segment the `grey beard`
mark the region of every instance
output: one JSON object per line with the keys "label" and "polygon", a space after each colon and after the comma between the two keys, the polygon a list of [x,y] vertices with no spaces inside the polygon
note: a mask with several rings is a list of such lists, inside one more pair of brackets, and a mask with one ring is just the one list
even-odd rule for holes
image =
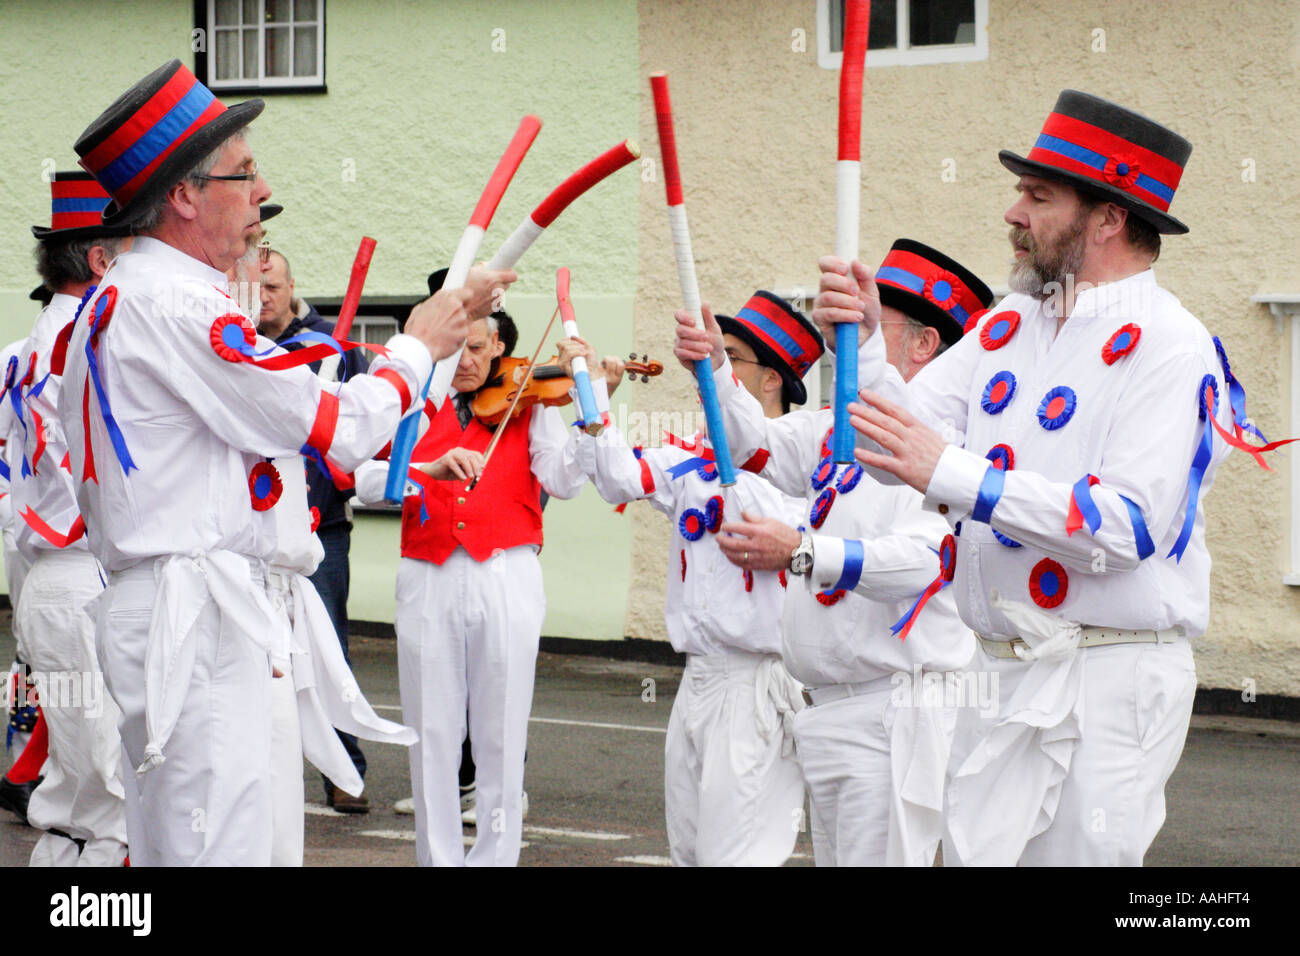
{"label": "grey beard", "polygon": [[1033,249],[1024,259],[1013,261],[1007,284],[1013,292],[1029,295],[1041,301],[1045,301],[1065,288],[1068,276],[1076,276],[1081,268],[1085,252],[1085,245],[1082,239],[1087,224],[1081,215],[1051,251]]}

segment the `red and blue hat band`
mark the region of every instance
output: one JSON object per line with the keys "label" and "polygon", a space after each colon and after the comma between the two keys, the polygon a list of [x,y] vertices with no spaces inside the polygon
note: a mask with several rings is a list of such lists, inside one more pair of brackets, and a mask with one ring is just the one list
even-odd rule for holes
{"label": "red and blue hat band", "polygon": [[93,179],[51,180],[52,204],[51,229],[56,230],[101,226],[102,221],[102,211],[111,199],[101,186]]}
{"label": "red and blue hat band", "polygon": [[1080,120],[1052,112],[1027,159],[1085,176],[1098,182],[1119,188],[1163,211],[1167,211],[1183,171],[1176,162],[1112,133]]}
{"label": "red and blue hat band", "polygon": [[82,159],[81,164],[109,189],[119,205],[126,205],[159,164],[195,129],[206,124],[226,110],[225,106],[189,71],[181,67],[136,113]]}
{"label": "red and blue hat band", "polygon": [[813,362],[811,356],[819,355],[821,350],[813,338],[802,325],[776,304],[761,296],[754,296],[737,313],[735,318],[746,325],[759,338],[801,376],[805,375]]}
{"label": "red and blue hat band", "polygon": [[[955,284],[951,281],[957,277],[921,256],[898,248],[888,254],[876,274],[876,281],[900,288],[925,299],[949,314],[963,326],[972,312],[982,309],[983,305],[978,296],[959,281]],[[933,299],[925,295],[926,284],[931,278],[935,279],[931,292]],[[943,304],[951,301],[950,305]]]}

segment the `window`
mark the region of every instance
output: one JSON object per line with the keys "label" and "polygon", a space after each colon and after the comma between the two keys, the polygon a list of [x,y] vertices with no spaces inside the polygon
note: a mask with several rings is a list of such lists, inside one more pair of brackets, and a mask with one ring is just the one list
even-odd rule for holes
{"label": "window", "polygon": [[206,41],[196,55],[196,73],[214,92],[295,90],[324,90],[324,40],[325,0],[199,0],[196,4],[196,23]]}
{"label": "window", "polygon": [[[871,9],[866,67],[874,67],[975,61],[988,59],[988,0],[874,0]],[[818,0],[818,62],[823,68],[838,69],[841,65],[845,0]]]}
{"label": "window", "polygon": [[383,345],[394,335],[398,333],[398,321],[396,317],[383,316],[357,316],[354,321],[350,335],[351,340],[370,344]]}

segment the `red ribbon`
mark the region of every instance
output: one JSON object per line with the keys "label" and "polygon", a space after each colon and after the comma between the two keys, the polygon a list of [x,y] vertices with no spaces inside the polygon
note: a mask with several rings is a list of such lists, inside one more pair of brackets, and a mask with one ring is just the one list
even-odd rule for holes
{"label": "red ribbon", "polygon": [[75,542],[84,536],[86,530],[83,518],[79,514],[66,535],[56,532],[29,506],[21,515],[30,528],[58,548],[64,548]]}

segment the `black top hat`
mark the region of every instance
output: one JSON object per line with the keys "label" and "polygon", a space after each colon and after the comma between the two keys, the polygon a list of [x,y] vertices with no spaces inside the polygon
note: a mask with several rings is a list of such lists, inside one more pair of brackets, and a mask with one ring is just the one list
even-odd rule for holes
{"label": "black top hat", "polygon": [[[518,341],[518,329],[512,317],[502,309],[492,312],[490,317],[497,321],[497,335],[504,345],[503,356],[511,356]],[[448,269],[443,267],[429,274],[427,282],[430,295],[440,291],[444,284]]]}
{"label": "black top hat", "polygon": [[99,183],[87,171],[56,171],[51,178],[51,227],[32,226],[32,234],[40,241],[71,240],[129,235],[129,227],[103,225],[102,212],[111,198]]}
{"label": "black top hat", "polygon": [[232,134],[251,122],[264,108],[262,99],[254,99],[227,108],[176,58],[161,66],[123,94],[85,130],[74,146],[83,168],[94,175],[113,198],[104,211],[105,225],[131,224],[147,207]]}
{"label": "black top hat", "polygon": [[49,305],[53,294],[43,284],[36,287],[29,295],[29,299],[40,302],[43,305]]}
{"label": "black top hat", "polygon": [[770,292],[758,290],[734,316],[714,315],[723,332],[740,338],[753,348],[761,364],[778,372],[783,380],[783,391],[787,402],[802,405],[808,400],[802,378],[823,353],[824,345],[821,336],[809,320],[784,300]]}
{"label": "black top hat", "polygon": [[1179,234],[1188,232],[1188,227],[1167,213],[1192,148],[1190,142],[1159,123],[1096,96],[1073,90],[1062,91],[1027,159],[1003,149],[998,156],[1004,166],[1018,175],[1036,175],[1062,181],[1126,208],[1162,233]]}
{"label": "black top hat", "polygon": [[990,306],[994,295],[985,283],[959,263],[928,246],[910,239],[897,239],[877,271],[875,279],[882,304],[896,308],[917,321],[935,328],[944,342],[950,345],[959,340],[971,315]]}
{"label": "black top hat", "polygon": [[282,212],[284,207],[279,204],[269,203],[260,205],[260,222],[264,223],[278,215]]}

